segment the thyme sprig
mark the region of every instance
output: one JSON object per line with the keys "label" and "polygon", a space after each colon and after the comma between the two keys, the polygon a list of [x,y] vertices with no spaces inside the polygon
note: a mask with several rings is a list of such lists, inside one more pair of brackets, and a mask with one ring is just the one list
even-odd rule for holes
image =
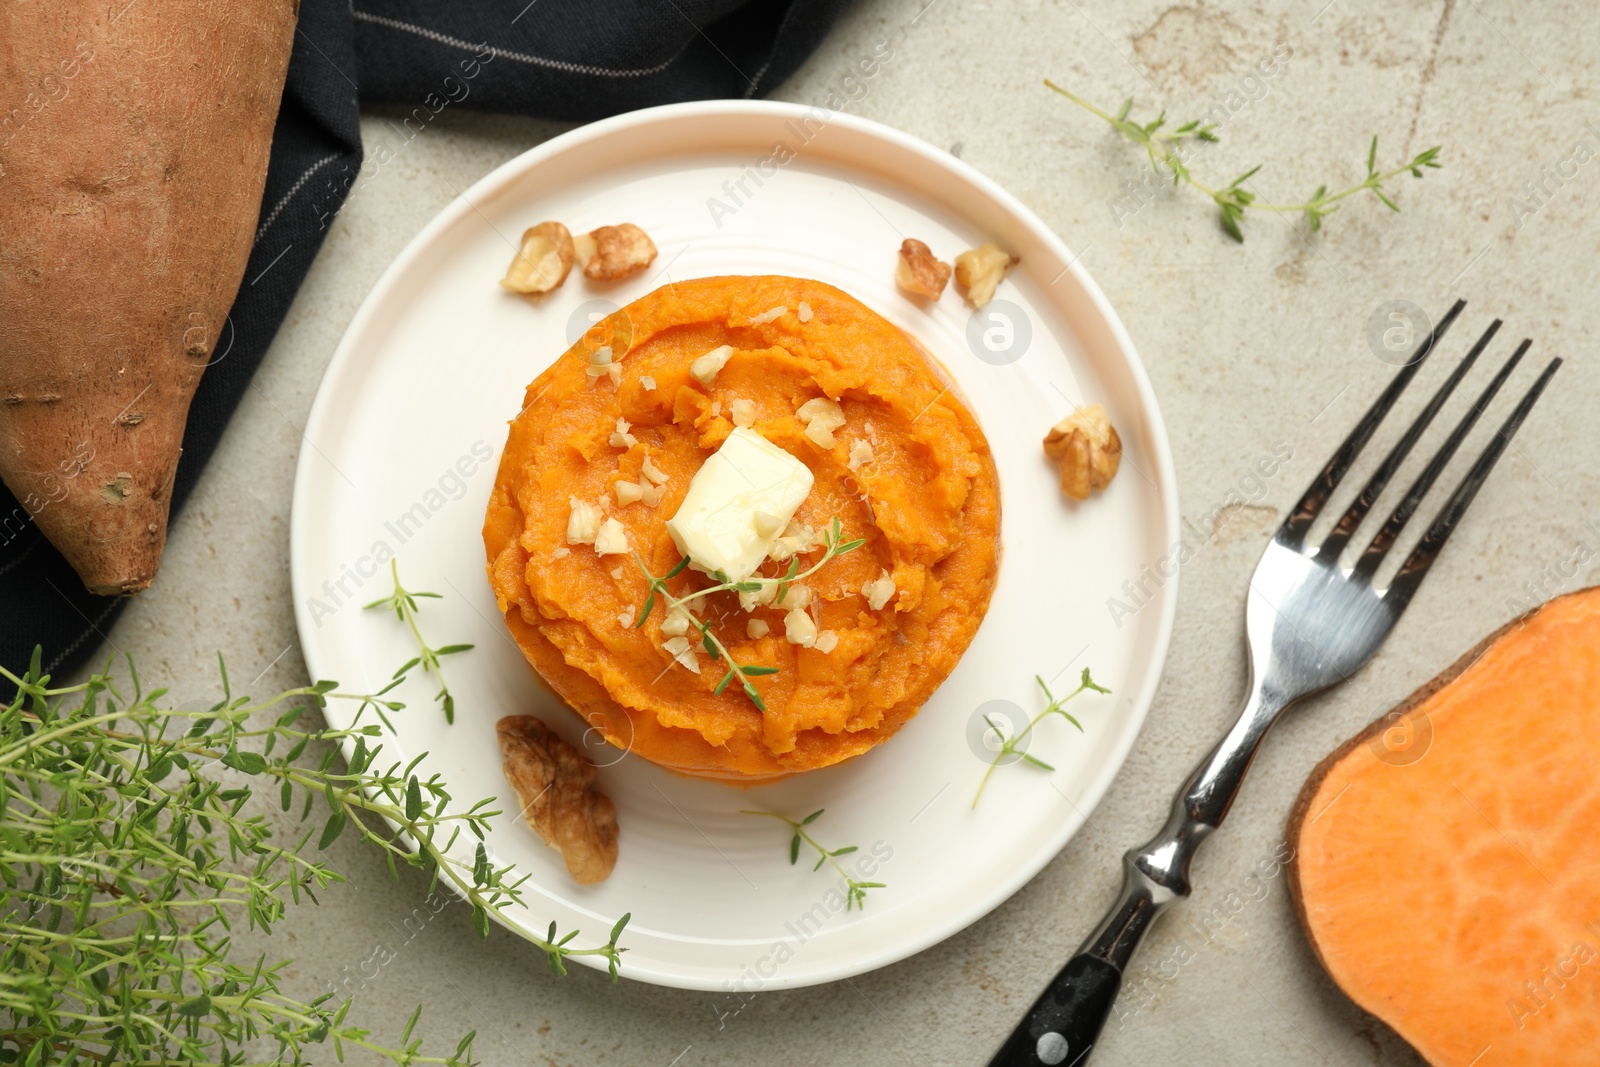
{"label": "thyme sprig", "polygon": [[785,573],[777,577],[754,576],[738,582],[731,581],[720,571],[711,575],[715,583],[678,597],[667,583],[684,572],[690,561],[686,556],[663,576],[654,576],[640,554],[635,552],[632,557],[647,580],[649,592],[634,624],[635,629],[644,627],[658,596],[665,602],[667,614],[678,611],[699,634],[701,645],[714,662],[724,662],[729,667],[713,692],[720,695],[736,678],[750,701],[763,713],[767,710],[761,697],[749,678],[777,674],[779,669],[773,666],[737,663],[709,623],[694,613],[688,605],[721,592],[756,593],[770,586],[775,587],[773,601],[781,604],[791,585],[810,577],[833,559],[855,550],[865,544],[864,538],[844,541],[841,521],[835,516],[824,534],[824,554],[802,573],[798,554],[791,558]]}
{"label": "thyme sprig", "polygon": [[762,810],[741,810],[741,814],[773,818],[788,825],[792,832],[789,850],[791,866],[797,863],[803,842],[815,850],[818,858],[813,867],[814,872],[821,869],[826,862],[846,881],[846,911],[853,907],[863,909],[867,890],[886,887],[886,883],[856,880],[844,866],[839,863],[837,858],[859,851],[855,844],[830,850],[815,840],[805,828],[813,823],[824,814],[825,809],[818,809],[800,820],[796,820],[777,812]]}
{"label": "thyme sprig", "polygon": [[472,649],[473,644],[449,644],[436,649],[430,647],[422,635],[417,622],[418,609],[417,598],[441,598],[441,593],[408,590],[400,583],[396,558],[390,561],[394,589],[392,593],[364,606],[366,610],[383,606],[393,611],[398,619],[407,625],[420,650],[419,655],[409,660],[393,673],[390,684],[379,693],[385,693],[396,686],[414,668],[420,665],[439,682],[440,688],[433,699],[441,704],[448,724],[453,724],[455,708],[454,699],[444,679],[440,662],[442,657]]}
{"label": "thyme sprig", "polygon": [[[398,712],[403,703],[367,695],[348,730],[310,725],[337,684],[328,681],[287,690],[263,701],[234,695],[219,656],[222,698],[204,711],[173,707],[163,688],[146,691],[130,660],[131,691],[125,694],[108,669],[75,686],[53,686],[36,653],[24,675],[0,668],[17,696],[0,710],[0,1061],[28,1064],[305,1064],[328,1057],[309,1048],[331,1041],[337,1059],[349,1044],[399,1064],[470,1064],[473,1033],[446,1056],[423,1055],[414,1013],[395,1047],[382,1044],[346,1019],[351,1004],[328,993],[305,1002],[283,992],[286,962],[231,960],[235,922],[270,933],[289,909],[345,878],[314,853],[351,831],[380,851],[393,875],[402,863],[450,884],[471,907],[474,929],[486,937],[489,917],[522,903],[525,877],[491,861],[483,842],[493,801],[459,807],[436,776],[421,777],[417,760],[384,762],[380,725],[359,720],[370,706]],[[616,976],[625,914],[602,945],[573,948],[576,933],[526,936],[560,975],[569,956],[603,956]],[[310,825],[280,844],[257,801],[257,792],[275,793],[282,810]],[[465,832],[478,840],[471,864],[450,855]],[[340,743],[354,745],[348,763],[338,768]]]}
{"label": "thyme sprig", "polygon": [[1323,183],[1304,202],[1281,204],[1262,202],[1244,184],[1261,169],[1261,164],[1251,168],[1219,189],[1196,179],[1182,158],[1182,145],[1192,141],[1217,142],[1214,125],[1194,120],[1174,128],[1167,128],[1165,110],[1150,122],[1141,124],[1129,118],[1133,100],[1127,99],[1115,115],[1101,109],[1046,78],[1044,85],[1110,124],[1121,136],[1143,148],[1153,169],[1158,173],[1169,170],[1175,187],[1181,180],[1211,198],[1218,208],[1221,226],[1230,237],[1241,243],[1244,238],[1240,223],[1248,209],[1305,215],[1310,231],[1320,231],[1323,218],[1337,210],[1336,202],[1368,190],[1389,209],[1399,213],[1400,209],[1383,187],[1387,181],[1407,173],[1420,180],[1426,168],[1439,169],[1440,145],[1428,148],[1400,166],[1382,172],[1377,169],[1377,135],[1372,137],[1366,162],[1366,176],[1361,182],[1331,194]]}
{"label": "thyme sprig", "polygon": [[1010,737],[985,713],[984,720],[1002,745],[987,769],[972,802],[972,809],[976,808],[995,769],[1003,764],[1012,754],[1019,755],[1022,760],[1047,771],[1056,770],[1052,765],[1019,748],[1039,723],[1052,714],[1058,714],[1082,733],[1082,724],[1064,708],[1066,704],[1087,689],[1107,695],[1112,691],[1093,682],[1089,668],[1083,668],[1079,686],[1070,693],[1056,698],[1041,677],[1036,674],[1035,679],[1048,701],[1047,706],[1030,720],[1024,728]]}

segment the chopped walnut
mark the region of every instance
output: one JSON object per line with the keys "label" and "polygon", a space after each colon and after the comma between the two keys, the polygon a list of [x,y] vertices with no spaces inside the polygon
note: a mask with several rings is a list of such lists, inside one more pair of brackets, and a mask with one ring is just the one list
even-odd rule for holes
{"label": "chopped walnut", "polygon": [[566,540],[569,545],[594,544],[600,530],[602,521],[602,507],[569,496],[570,512],[566,532]]}
{"label": "chopped walnut", "polygon": [[896,585],[886,569],[881,569],[879,578],[865,583],[861,590],[863,596],[867,598],[870,607],[874,610],[881,610],[895,595],[897,591]]}
{"label": "chopped walnut", "polygon": [[926,244],[918,240],[907,238],[901,244],[895,275],[897,285],[910,294],[930,299],[937,299],[942,293],[951,275],[951,266],[937,259]]}
{"label": "chopped walnut", "polygon": [[813,590],[804,584],[792,583],[785,588],[783,598],[774,600],[774,606],[795,610],[803,610],[812,604],[816,598]]}
{"label": "chopped walnut", "polygon": [[621,366],[615,361],[613,350],[610,346],[601,346],[589,353],[585,370],[590,386],[594,385],[600,377],[609,377],[615,386],[620,386],[621,374]]}
{"label": "chopped walnut", "polygon": [[813,619],[802,608],[796,607],[788,612],[784,618],[786,641],[805,647],[811,647],[815,644],[818,634],[818,629]]}
{"label": "chopped walnut", "polygon": [[759,639],[767,636],[770,632],[770,626],[766,621],[759,619],[751,619],[747,621],[746,628],[747,636],[751,639]]}
{"label": "chopped walnut", "polygon": [[678,663],[694,674],[700,674],[701,670],[694,647],[686,636],[673,636],[661,646]]}
{"label": "chopped walnut", "polygon": [[805,436],[820,447],[831,449],[835,444],[834,431],[846,424],[846,418],[840,405],[835,401],[826,397],[818,397],[802,403],[795,415],[805,426]]}
{"label": "chopped walnut", "polygon": [[637,483],[619,479],[612,487],[619,507],[641,501],[643,494],[641,486]]}
{"label": "chopped walnut", "polygon": [[630,433],[631,425],[624,417],[616,419],[615,430],[609,437],[609,443],[614,447],[626,449],[637,444],[637,438]]}
{"label": "chopped walnut", "polygon": [[1011,266],[1019,262],[1019,258],[1004,251],[990,241],[976,249],[967,250],[955,259],[955,277],[958,285],[965,291],[967,299],[975,309],[981,307],[991,299],[997,286]]}
{"label": "chopped walnut", "polygon": [[607,518],[599,527],[593,544],[597,555],[612,555],[625,554],[630,551],[625,528],[616,518]]}
{"label": "chopped walnut", "polygon": [[733,422],[736,427],[748,428],[754,425],[756,418],[756,409],[754,403],[746,399],[733,399],[729,405],[729,412]]}
{"label": "chopped walnut", "polygon": [[558,222],[546,221],[525,231],[518,251],[499,284],[507,291],[524,294],[540,294],[548,292],[563,284],[573,264],[575,255],[573,240],[566,226]]}
{"label": "chopped walnut", "polygon": [[792,520],[769,549],[768,556],[776,562],[783,563],[795,556],[810,551],[821,543],[821,537],[817,531],[807,524]]}
{"label": "chopped walnut", "polygon": [[618,826],[615,805],[606,795],[594,789],[595,767],[535,716],[517,715],[502,718],[495,725],[505,776],[517,794],[525,821],[547,844],[560,850],[570,875],[580,884],[595,884],[609,877],[618,856]]}
{"label": "chopped walnut", "polygon": [[587,277],[596,280],[607,281],[625,278],[645,269],[656,258],[657,249],[646,233],[634,223],[624,223],[616,226],[603,226],[573,239],[575,256]]}
{"label": "chopped walnut", "polygon": [[751,318],[750,325],[763,325],[772,322],[786,314],[789,309],[784,305],[778,305]]}
{"label": "chopped walnut", "polygon": [[848,456],[848,466],[850,470],[857,471],[874,461],[875,456],[872,444],[865,440],[858,440],[852,446]]}
{"label": "chopped walnut", "polygon": [[1086,499],[1092,490],[1104,489],[1112,480],[1118,469],[1122,448],[1121,441],[1102,404],[1094,403],[1083,406],[1053,426],[1043,441],[1046,455],[1058,465],[1062,492],[1078,500]]}
{"label": "chopped walnut", "polygon": [[721,345],[694,359],[690,365],[690,375],[703,386],[709,388],[711,383],[727,363],[734,351],[731,345]]}
{"label": "chopped walnut", "polygon": [[746,612],[750,612],[759,607],[771,604],[775,597],[776,591],[776,583],[762,582],[757,589],[748,591],[739,591],[738,596],[741,609]]}
{"label": "chopped walnut", "polygon": [[644,459],[641,468],[641,472],[646,479],[657,485],[663,485],[670,477],[655,466],[651,457],[647,455]]}

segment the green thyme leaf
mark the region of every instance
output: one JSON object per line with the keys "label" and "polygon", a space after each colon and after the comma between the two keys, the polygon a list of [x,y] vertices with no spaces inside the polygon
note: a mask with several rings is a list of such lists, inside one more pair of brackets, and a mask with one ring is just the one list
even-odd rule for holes
{"label": "green thyme leaf", "polygon": [[1040,722],[1052,715],[1060,715],[1081,732],[1083,728],[1080,722],[1064,708],[1066,704],[1087,690],[1110,695],[1110,690],[1095,683],[1088,668],[1082,668],[1079,687],[1059,699],[1053,695],[1048,685],[1041,676],[1035,674],[1035,681],[1048,701],[1047,705],[1013,736],[1007,736],[988,715],[983,717],[1000,743],[999,749],[985,771],[971,806],[976,808],[991,777],[996,769],[1012,761],[1012,756],[1048,772],[1056,770],[1053,765],[1025,750],[1026,742]]}
{"label": "green thyme leaf", "polygon": [[[833,849],[826,848],[815,840],[805,828],[816,822],[826,809],[819,809],[798,820],[777,812],[762,810],[742,810],[741,814],[770,818],[785,824],[790,829],[789,848],[789,863],[796,865],[802,846],[809,846],[816,854],[813,872],[820,870],[825,865],[831,865],[837,874],[845,880],[847,907],[864,907],[866,891],[872,888],[886,888],[882,882],[858,881],[848,869],[838,862],[838,858],[858,851],[857,846],[851,845]],[[864,859],[857,864],[859,870],[866,871],[864,864],[872,862]]]}
{"label": "green thyme leaf", "polygon": [[1126,101],[1115,114],[1109,113],[1047,79],[1044,85],[1109,124],[1118,134],[1142,150],[1152,168],[1159,173],[1170,170],[1174,187],[1184,181],[1216,202],[1222,230],[1233,240],[1243,242],[1242,222],[1248,210],[1303,214],[1311,232],[1319,232],[1326,217],[1337,210],[1336,202],[1366,190],[1393,211],[1401,210],[1385,189],[1385,182],[1404,174],[1420,179],[1426,168],[1438,168],[1439,146],[1430,147],[1405,164],[1382,172],[1377,165],[1377,135],[1370,138],[1364,181],[1332,194],[1322,184],[1307,202],[1286,204],[1259,202],[1254,192],[1243,185],[1261,169],[1255,166],[1222,188],[1213,188],[1194,177],[1183,157],[1185,141],[1217,142],[1214,128],[1195,119],[1167,130],[1163,111],[1153,120],[1143,124],[1129,120],[1131,101]]}

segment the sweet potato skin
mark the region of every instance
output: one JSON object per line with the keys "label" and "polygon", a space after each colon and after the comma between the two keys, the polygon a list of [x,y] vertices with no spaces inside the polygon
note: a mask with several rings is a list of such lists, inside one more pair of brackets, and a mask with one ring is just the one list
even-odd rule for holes
{"label": "sweet potato skin", "polygon": [[274,126],[293,40],[298,0],[137,0],[110,4],[54,0],[0,7],[0,86],[17,97],[0,116],[0,477],[94,593],[126,595],[149,586],[159,563],[188,407],[207,363],[229,339],[227,317],[252,247]]}
{"label": "sweet potato skin", "polygon": [[[1320,763],[1303,788],[1288,822],[1296,857],[1287,870],[1291,898],[1311,947],[1330,976],[1355,1002],[1390,1025],[1430,1063],[1443,1067],[1579,1062],[1600,1043],[1600,854],[1592,846],[1593,827],[1600,818],[1600,791],[1592,783],[1600,717],[1593,682],[1600,678],[1600,586],[1559,597],[1503,626]],[[1518,653],[1555,679],[1556,696],[1541,700],[1542,682],[1497,684],[1494,672],[1516,663]],[[1419,736],[1425,715],[1430,745],[1394,756],[1382,737],[1402,720]],[[1355,880],[1381,901],[1356,928],[1349,895],[1334,891],[1342,878]],[[1378,852],[1391,863],[1387,873],[1359,869],[1364,855]],[[1359,944],[1366,935],[1383,939],[1381,950]]]}

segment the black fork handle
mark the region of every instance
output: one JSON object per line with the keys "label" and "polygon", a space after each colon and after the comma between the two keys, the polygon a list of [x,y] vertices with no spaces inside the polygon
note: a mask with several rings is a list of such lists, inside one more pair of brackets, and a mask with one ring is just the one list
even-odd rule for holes
{"label": "black fork handle", "polygon": [[1072,958],[1054,979],[991,1062],[991,1067],[1037,1067],[1041,1065],[1079,1067],[1095,1044],[1120,990],[1122,975],[1112,964],[1081,952]]}
{"label": "black fork handle", "polygon": [[1265,734],[1289,701],[1280,694],[1263,692],[1252,679],[1252,691],[1235,725],[1177,792],[1166,825],[1150,842],[1125,854],[1122,892],[1101,923],[1052,981],[994,1057],[988,1067],[1079,1067],[1086,1062],[1113,1008],[1127,964],[1157,915],[1172,901],[1189,895],[1188,866],[1199,844],[1222,823]]}

